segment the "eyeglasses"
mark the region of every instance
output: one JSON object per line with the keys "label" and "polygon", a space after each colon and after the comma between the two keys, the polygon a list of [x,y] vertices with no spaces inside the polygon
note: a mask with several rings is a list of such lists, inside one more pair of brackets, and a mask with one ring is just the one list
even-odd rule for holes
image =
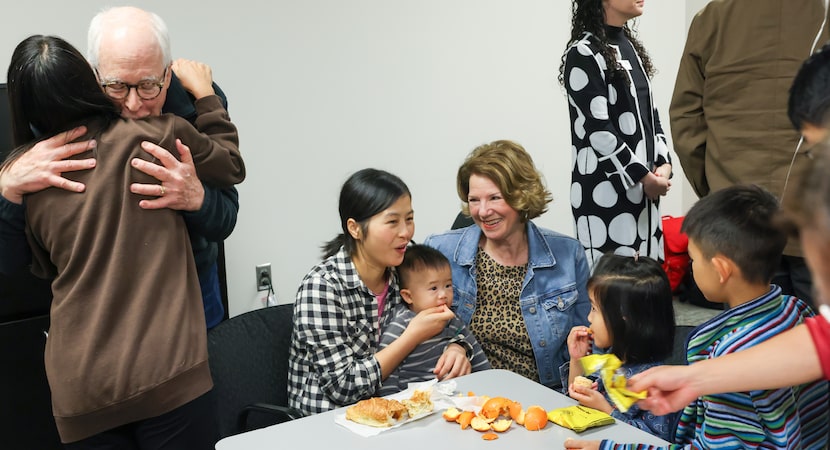
{"label": "eyeglasses", "polygon": [[159,96],[164,85],[168,68],[166,67],[162,76],[161,81],[148,80],[144,80],[136,84],[130,84],[119,81],[114,81],[102,82],[101,85],[105,93],[111,98],[118,100],[124,99],[128,96],[131,89],[135,88],[139,98],[143,100],[153,100]]}

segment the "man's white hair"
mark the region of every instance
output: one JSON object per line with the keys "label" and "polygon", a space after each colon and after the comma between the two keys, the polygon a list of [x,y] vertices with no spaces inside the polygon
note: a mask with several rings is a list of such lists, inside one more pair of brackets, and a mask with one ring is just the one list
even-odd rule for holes
{"label": "man's white hair", "polygon": [[105,8],[93,17],[90,23],[88,31],[87,59],[92,67],[97,69],[99,65],[101,41],[105,30],[110,26],[121,24],[135,24],[145,21],[154,35],[162,52],[164,67],[168,66],[172,61],[169,32],[165,22],[157,14],[134,7],[128,6]]}

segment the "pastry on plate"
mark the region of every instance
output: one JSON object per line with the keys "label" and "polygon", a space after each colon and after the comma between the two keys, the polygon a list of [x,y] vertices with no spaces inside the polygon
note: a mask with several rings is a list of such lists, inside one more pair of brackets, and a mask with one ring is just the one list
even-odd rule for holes
{"label": "pastry on plate", "polygon": [[390,427],[402,421],[406,420],[409,416],[406,406],[398,400],[377,397],[363,400],[346,409],[346,419],[362,424],[374,427]]}
{"label": "pastry on plate", "polygon": [[415,390],[412,396],[408,399],[402,401],[407,410],[410,417],[417,417],[433,411],[434,406],[431,400],[431,390]]}

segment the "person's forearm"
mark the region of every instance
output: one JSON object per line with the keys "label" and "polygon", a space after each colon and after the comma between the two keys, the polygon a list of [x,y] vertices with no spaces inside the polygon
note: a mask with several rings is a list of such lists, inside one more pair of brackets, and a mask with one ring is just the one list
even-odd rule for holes
{"label": "person's forearm", "polygon": [[[689,379],[693,389],[700,396],[720,393],[779,388],[801,384],[821,379],[823,375],[817,352],[806,326],[801,324],[795,328],[751,348],[735,353],[692,364]],[[770,362],[774,363],[775,367],[770,367]]]}
{"label": "person's forearm", "polygon": [[419,342],[417,340],[410,337],[405,332],[383,349],[375,353],[375,358],[379,363],[381,370],[381,376],[382,380],[386,380],[389,376],[401,363],[417,346]]}
{"label": "person's forearm", "polygon": [[25,233],[25,215],[23,206],[11,202],[4,198],[0,198],[0,273],[7,274],[12,274],[17,272],[23,268],[31,262],[31,253]]}

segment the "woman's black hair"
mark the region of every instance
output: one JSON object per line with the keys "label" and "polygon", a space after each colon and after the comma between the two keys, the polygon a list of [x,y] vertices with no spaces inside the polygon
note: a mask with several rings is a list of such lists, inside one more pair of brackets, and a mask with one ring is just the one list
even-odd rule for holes
{"label": "woman's black hair", "polygon": [[592,275],[588,281],[587,286],[602,313],[612,343],[611,350],[619,359],[627,364],[659,362],[670,356],[673,348],[675,324],[672,293],[667,276],[658,262],[650,258],[642,256],[635,258],[608,253],[602,256],[593,269]]}
{"label": "woman's black hair", "polygon": [[[603,0],[572,0],[572,14],[571,35],[566,45],[566,49],[583,38],[585,31],[593,34],[600,43],[599,51],[606,64],[609,80],[623,75],[623,71],[616,59],[615,51],[611,48],[606,30],[606,20]],[[631,43],[642,62],[645,73],[650,79],[656,71],[648,54],[641,42],[636,38],[634,33],[626,23],[622,28],[626,37]],[[565,79],[565,63],[568,52],[566,50],[561,57],[558,80],[564,87]]]}
{"label": "woman's black hair", "polygon": [[18,147],[35,142],[39,138],[47,138],[95,119],[103,119],[103,127],[119,116],[119,109],[102,90],[92,69],[81,53],[65,40],[55,36],[33,35],[20,42],[14,50],[7,74],[7,83],[14,144],[19,148],[8,158],[7,163],[26,149]]}
{"label": "woman's black hair", "polygon": [[368,221],[372,217],[388,208],[404,195],[411,197],[410,191],[404,182],[398,177],[386,171],[370,168],[357,171],[351,175],[342,186],[339,201],[339,211],[341,223],[342,233],[322,246],[324,259],[336,254],[342,246],[349,255],[353,255],[357,248],[357,243],[347,229],[347,223],[349,219],[355,220],[360,226],[365,237],[367,231]]}

